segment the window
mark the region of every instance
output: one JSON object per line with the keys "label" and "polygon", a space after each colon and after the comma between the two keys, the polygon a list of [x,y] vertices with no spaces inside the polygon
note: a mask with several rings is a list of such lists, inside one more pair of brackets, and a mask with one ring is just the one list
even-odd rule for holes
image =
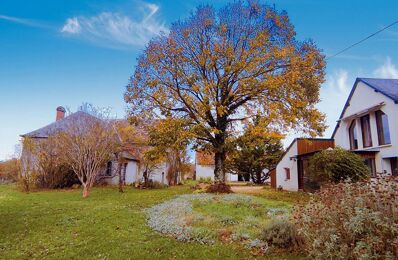
{"label": "window", "polygon": [[106,176],[111,176],[112,174],[112,163],[110,160],[107,164],[106,171]]}
{"label": "window", "polygon": [[366,158],[364,161],[365,165],[366,164],[370,171],[372,177],[376,177],[376,173],[375,160],[374,158]]}
{"label": "window", "polygon": [[349,130],[350,146],[351,150],[359,149],[358,148],[358,140],[357,136],[356,123],[355,118],[351,123]]}
{"label": "window", "polygon": [[392,157],[394,158],[390,158],[391,169],[392,175],[393,176],[398,176],[398,157]]}
{"label": "window", "polygon": [[362,137],[363,143],[363,147],[370,147],[372,146],[372,142],[370,124],[370,120],[369,115],[365,115],[360,118],[361,123]]}
{"label": "window", "polygon": [[379,145],[389,144],[391,143],[390,136],[389,125],[388,121],[388,117],[385,113],[380,110],[379,110],[375,112],[376,117],[376,121],[378,134],[378,139]]}
{"label": "window", "polygon": [[290,180],[290,168],[284,168],[285,172],[285,180]]}

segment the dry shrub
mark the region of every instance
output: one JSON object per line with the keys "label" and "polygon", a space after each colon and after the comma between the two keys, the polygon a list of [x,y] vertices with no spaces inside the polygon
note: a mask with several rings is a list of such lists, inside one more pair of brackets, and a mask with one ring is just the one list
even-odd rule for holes
{"label": "dry shrub", "polygon": [[209,186],[208,185],[206,192],[211,193],[232,193],[231,187],[228,185],[224,183],[215,183]]}
{"label": "dry shrub", "polygon": [[0,162],[0,183],[4,183],[15,182],[18,180],[18,176],[20,175],[20,160],[15,158],[2,162]]}
{"label": "dry shrub", "polygon": [[283,249],[287,251],[297,251],[303,243],[303,239],[298,233],[294,225],[285,219],[276,219],[270,223],[262,230],[261,235],[261,240],[268,243],[268,245],[279,249]]}
{"label": "dry shrub", "polygon": [[324,188],[306,205],[296,207],[293,219],[299,232],[306,239],[306,251],[311,258],[324,259],[398,259],[398,180],[381,178],[375,181],[352,183],[346,182]]}

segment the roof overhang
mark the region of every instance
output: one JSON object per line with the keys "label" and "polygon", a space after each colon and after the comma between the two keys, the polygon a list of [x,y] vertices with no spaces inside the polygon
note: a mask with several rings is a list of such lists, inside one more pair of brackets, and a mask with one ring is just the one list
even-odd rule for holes
{"label": "roof overhang", "polygon": [[382,155],[382,159],[385,159],[394,158],[398,157],[398,154],[392,154],[383,156]]}
{"label": "roof overhang", "polygon": [[135,161],[140,161],[130,153],[126,151],[123,151],[121,155],[124,159]]}
{"label": "roof overhang", "polygon": [[377,104],[362,110],[347,116],[340,119],[339,121],[349,121],[353,119],[358,118],[362,116],[378,110],[383,106],[385,105],[385,102],[380,102],[382,103]]}
{"label": "roof overhang", "polygon": [[375,154],[381,151],[380,150],[379,148],[370,148],[372,149],[356,150],[351,150],[351,152],[358,154]]}

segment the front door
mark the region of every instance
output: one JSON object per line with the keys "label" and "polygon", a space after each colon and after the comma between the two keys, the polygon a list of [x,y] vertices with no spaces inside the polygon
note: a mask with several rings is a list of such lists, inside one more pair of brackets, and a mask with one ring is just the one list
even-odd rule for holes
{"label": "front door", "polygon": [[398,162],[397,157],[393,157],[395,158],[390,158],[391,170],[393,176],[398,176]]}

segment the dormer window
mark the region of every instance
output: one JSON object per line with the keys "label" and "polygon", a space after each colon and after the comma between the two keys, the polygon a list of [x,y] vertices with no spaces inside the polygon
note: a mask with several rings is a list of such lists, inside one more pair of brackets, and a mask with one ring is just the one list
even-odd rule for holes
{"label": "dormer window", "polygon": [[375,112],[376,117],[376,121],[378,134],[378,141],[379,145],[391,144],[390,133],[389,128],[388,117],[383,111],[379,110]]}
{"label": "dormer window", "polygon": [[354,119],[351,123],[350,127],[349,128],[350,147],[351,150],[354,150],[358,149],[358,142],[356,126],[356,120]]}
{"label": "dormer window", "polygon": [[369,115],[365,115],[360,118],[361,124],[362,135],[363,145],[364,148],[373,146],[372,145],[372,142],[370,124],[370,119]]}

